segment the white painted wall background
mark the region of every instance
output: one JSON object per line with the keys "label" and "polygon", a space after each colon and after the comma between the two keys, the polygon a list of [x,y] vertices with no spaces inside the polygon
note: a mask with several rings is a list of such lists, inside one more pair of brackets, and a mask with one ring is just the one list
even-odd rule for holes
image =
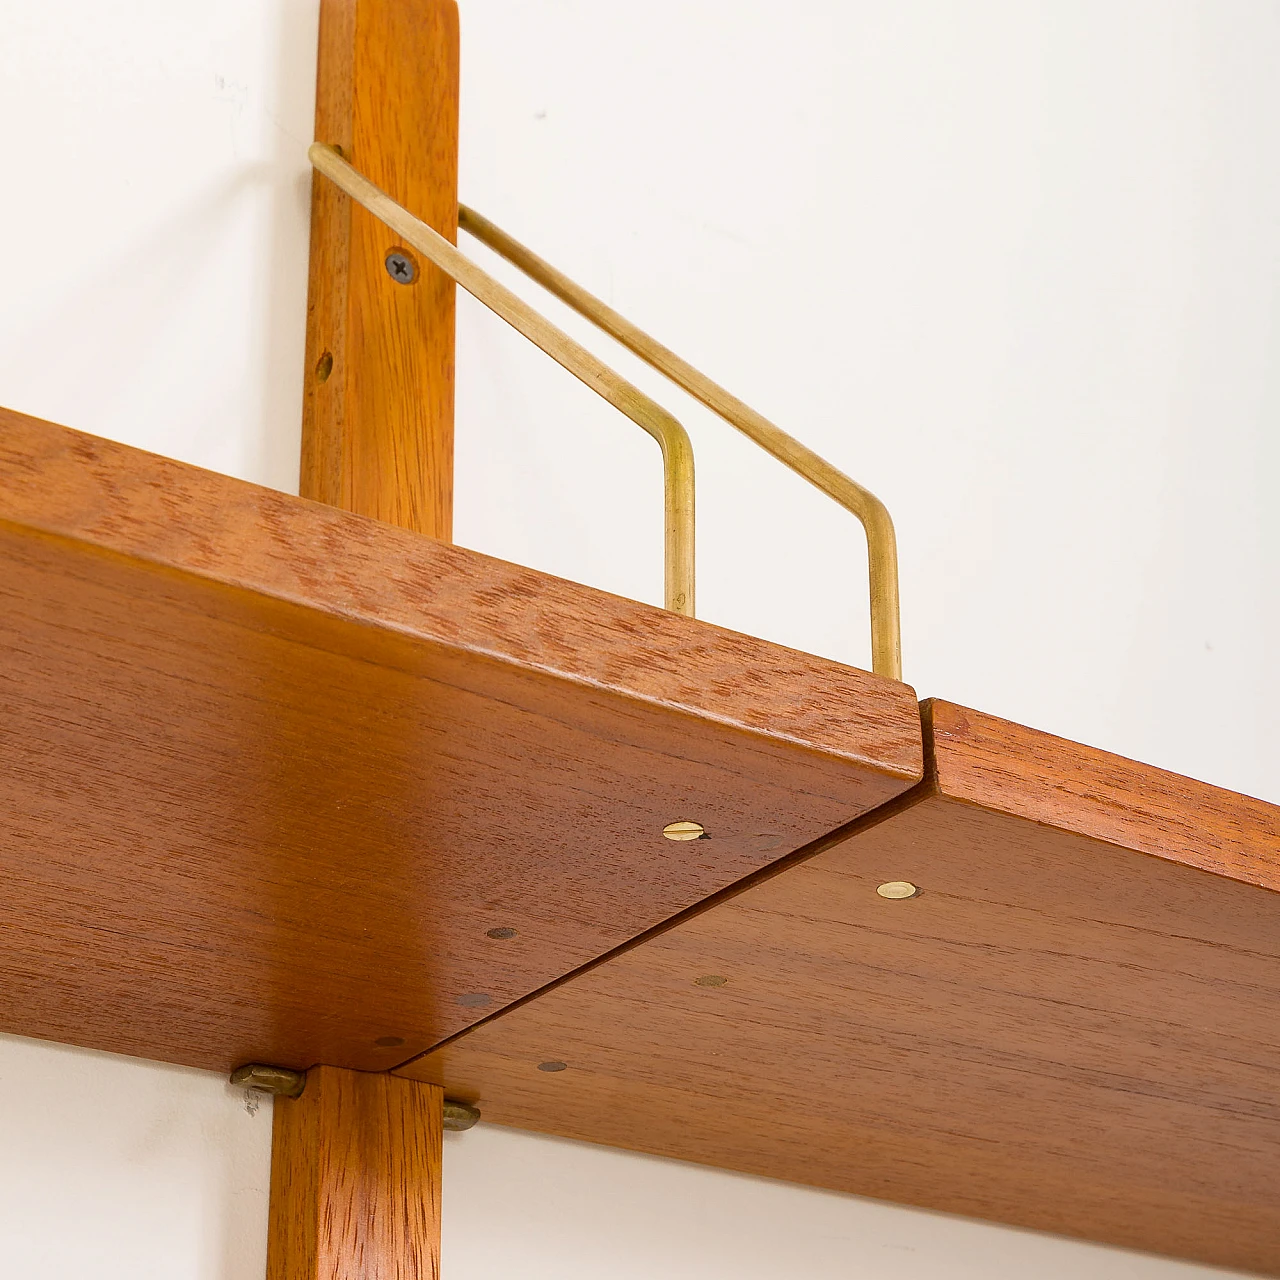
{"label": "white painted wall background", "polygon": [[[462,194],[880,493],[897,517],[902,549],[906,676],[920,689],[1272,800],[1280,800],[1277,590],[1280,373],[1280,10],[1269,0],[796,0],[656,0],[628,6],[577,0],[463,0]],[[316,0],[1,1],[0,403],[285,490],[296,484]],[[484,1127],[446,1148],[445,1277],[578,1277],[1100,1277],[1187,1280],[1204,1269]],[[258,1280],[264,1249],[270,1115],[210,1076],[13,1039],[0,1039],[0,1273],[13,1276]],[[459,309],[458,541],[651,601],[659,594],[658,458],[650,442],[464,298]],[[862,543],[851,522],[676,393],[661,392],[693,432],[700,465],[702,616],[806,649],[866,664]]]}

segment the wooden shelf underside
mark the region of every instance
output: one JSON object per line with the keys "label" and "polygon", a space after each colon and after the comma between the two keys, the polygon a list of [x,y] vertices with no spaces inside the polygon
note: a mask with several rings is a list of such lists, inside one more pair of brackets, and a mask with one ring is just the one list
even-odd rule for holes
{"label": "wooden shelf underside", "polygon": [[[925,730],[910,688],[353,516],[0,410],[0,876],[0,1030],[220,1070],[247,1060],[385,1070],[442,1084],[500,1123],[1277,1275],[1280,1271],[1280,809],[943,703],[926,704]],[[677,817],[702,821],[712,839],[672,844],[660,829]],[[900,878],[921,886],[917,898],[888,902],[874,888]]]}
{"label": "wooden shelf underside", "polygon": [[[216,1069],[248,1061],[386,1070],[907,789],[921,776],[920,724],[910,688],[339,511],[0,410],[0,877],[0,1030]],[[712,838],[681,844],[663,838],[663,825],[687,817],[702,822]]]}
{"label": "wooden shelf underside", "polygon": [[[400,1070],[480,1105],[488,1121],[1268,1274],[1280,1270],[1280,809],[950,705],[927,703],[926,784],[862,821],[845,840],[686,917]],[[875,889],[890,879],[917,884],[917,898],[885,901]]]}

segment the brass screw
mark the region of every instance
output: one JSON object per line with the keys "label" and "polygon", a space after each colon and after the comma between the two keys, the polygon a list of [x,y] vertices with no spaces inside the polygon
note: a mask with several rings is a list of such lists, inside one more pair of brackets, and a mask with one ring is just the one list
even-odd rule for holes
{"label": "brass screw", "polygon": [[674,841],[690,841],[702,838],[705,834],[705,829],[700,823],[686,820],[680,820],[667,824],[663,829],[663,835],[668,839]]}
{"label": "brass screw", "polygon": [[702,987],[716,988],[725,986],[729,980],[724,976],[718,975],[702,975],[695,979],[695,985]]}
{"label": "brass screw", "polygon": [[907,899],[916,896],[919,891],[916,885],[905,881],[891,881],[880,884],[876,891],[879,896],[886,899],[895,900]]}

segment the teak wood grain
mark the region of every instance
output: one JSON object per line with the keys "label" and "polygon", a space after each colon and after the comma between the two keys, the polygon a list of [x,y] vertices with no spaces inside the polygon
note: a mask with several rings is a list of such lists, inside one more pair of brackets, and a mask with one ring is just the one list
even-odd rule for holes
{"label": "teak wood grain", "polygon": [[[485,1120],[1221,1265],[1280,1275],[1280,808],[946,704],[928,704],[927,782],[858,823],[846,841],[686,916],[400,1070],[481,1105]],[[915,899],[883,900],[875,887],[903,879],[921,888]]]}
{"label": "teak wood grain", "polygon": [[[452,508],[455,290],[452,281],[430,263],[420,261],[412,284],[396,283],[385,268],[387,253],[399,247],[392,232],[317,173],[313,180],[301,481],[302,495],[437,537],[450,537]],[[456,239],[459,65],[457,8],[454,0],[321,0],[315,138],[335,146],[368,178],[451,241]]]}
{"label": "teak wood grain", "polygon": [[269,1280],[439,1280],[443,1091],[431,1085],[322,1066],[309,1072],[304,1092],[298,1100],[277,1099],[274,1106],[267,1273]]}
{"label": "teak wood grain", "polygon": [[[376,1069],[395,1065],[911,786],[923,771],[916,702],[906,686],[322,506],[3,411],[0,415],[0,1030],[223,1070],[247,1061]],[[661,837],[668,821],[698,819],[712,838],[679,845]]]}

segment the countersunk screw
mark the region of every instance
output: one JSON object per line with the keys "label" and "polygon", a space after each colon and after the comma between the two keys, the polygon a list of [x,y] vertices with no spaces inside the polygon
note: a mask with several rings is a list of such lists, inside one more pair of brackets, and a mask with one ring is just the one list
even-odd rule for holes
{"label": "countersunk screw", "polygon": [[417,273],[416,264],[412,258],[402,251],[394,250],[387,254],[385,261],[386,270],[393,280],[401,284],[409,284],[413,282]]}

